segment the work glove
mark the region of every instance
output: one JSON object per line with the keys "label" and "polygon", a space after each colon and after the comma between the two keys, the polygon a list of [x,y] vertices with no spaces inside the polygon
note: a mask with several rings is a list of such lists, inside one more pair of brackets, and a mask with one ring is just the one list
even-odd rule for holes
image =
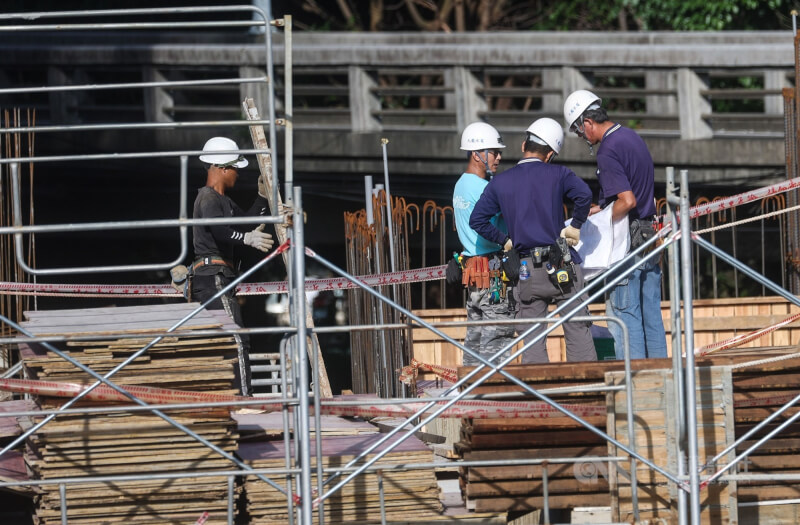
{"label": "work glove", "polygon": [[188,268],[184,265],[178,265],[170,269],[171,283],[172,287],[174,288],[183,295],[186,296],[187,279],[189,274]]}
{"label": "work glove", "polygon": [[258,180],[258,195],[265,199],[269,199],[269,197],[266,185],[264,181],[264,177],[261,175],[259,175]]}
{"label": "work glove", "polygon": [[244,234],[244,244],[248,245],[261,251],[266,253],[273,247],[274,243],[271,234],[262,232],[266,225],[262,224],[252,231]]}
{"label": "work glove", "polygon": [[504,244],[503,249],[504,252],[508,252],[512,250],[513,248],[513,242],[508,236]]}
{"label": "work glove", "polygon": [[576,246],[580,240],[580,230],[570,225],[562,229],[560,233],[560,237],[565,238],[568,245],[572,247]]}

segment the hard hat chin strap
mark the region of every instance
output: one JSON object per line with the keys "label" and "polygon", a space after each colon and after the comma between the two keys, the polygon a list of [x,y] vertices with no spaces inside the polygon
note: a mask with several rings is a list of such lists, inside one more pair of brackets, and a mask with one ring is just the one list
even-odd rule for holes
{"label": "hard hat chin strap", "polygon": [[593,156],[593,145],[586,136],[585,132],[584,119],[583,115],[579,116],[580,125],[576,126],[576,130],[579,136],[584,139],[587,144],[589,148],[589,152],[590,156]]}
{"label": "hard hat chin strap", "polygon": [[482,159],[480,152],[477,152],[478,154],[479,159],[484,163],[486,170],[487,175],[490,179],[494,174],[489,165],[488,160],[488,151],[490,150],[486,149],[488,150],[483,150],[484,156]]}

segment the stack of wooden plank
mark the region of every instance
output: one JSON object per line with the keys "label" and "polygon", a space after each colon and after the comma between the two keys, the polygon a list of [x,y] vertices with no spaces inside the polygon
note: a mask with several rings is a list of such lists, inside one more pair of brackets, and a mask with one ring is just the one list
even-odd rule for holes
{"label": "stack of wooden plank", "polygon": [[[632,398],[635,451],[650,462],[673,474],[679,472],[676,445],[680,438],[679,422],[672,369],[635,371],[633,375],[634,394]],[[697,424],[696,429],[698,461],[703,465],[722,452],[734,439],[732,378],[730,367],[706,366],[697,369],[695,401]],[[677,519],[678,488],[663,475],[642,462],[636,462],[638,520],[643,521],[667,520],[671,522]],[[726,523],[738,523],[737,483],[730,482],[710,485],[700,493],[700,519],[703,524]],[[635,518],[631,484],[629,478],[630,462],[610,465],[608,477],[610,487],[612,516],[613,521],[629,522]],[[627,392],[621,390],[609,393],[608,422],[609,435],[624,445],[630,446],[627,416]],[[607,379],[609,385],[624,384],[624,372],[608,372]],[[626,455],[609,443],[609,455]],[[733,457],[730,453],[720,458],[720,463],[727,463]]]}
{"label": "stack of wooden plank", "polygon": [[[794,396],[800,394],[800,357],[746,366],[754,360],[780,356],[798,351],[794,348],[748,349],[697,359],[698,433],[701,465],[746,433]],[[468,508],[481,511],[540,509],[543,504],[542,473],[547,468],[550,507],[555,508],[602,505],[618,509],[622,520],[630,517],[630,488],[626,480],[603,464],[586,464],[515,467],[471,467],[462,469],[461,480]],[[617,455],[618,451],[570,419],[558,417],[541,419],[489,420],[463,420],[461,440],[455,448],[466,460],[484,460]],[[669,374],[672,360],[641,360],[633,362],[636,407],[637,451],[674,473],[677,465],[669,457],[674,449],[676,415],[670,392],[671,378],[653,378],[655,373]],[[800,498],[800,482],[771,480],[712,486],[701,495],[704,522],[737,518],[737,503]],[[506,370],[536,389],[597,383],[620,384],[623,362],[610,362],[508,366]],[[800,473],[800,423],[793,423],[767,444],[755,451],[738,469],[738,473]],[[586,393],[547,396],[564,403],[607,404],[608,416],[583,418],[596,427],[627,444],[625,393]],[[673,517],[676,507],[675,486],[638,462],[639,508],[649,505],[650,517]],[[775,522],[793,522],[800,513],[800,506],[791,505],[738,508],[739,523],[757,523],[766,516],[775,516]],[[496,374],[472,393],[521,392],[520,387]],[[742,453],[761,437],[798,412],[799,404],[737,447],[736,454]],[[729,390],[723,391],[718,366],[730,366]],[[461,367],[458,376],[464,377],[471,368]],[[734,457],[729,453],[718,466]],[[611,488],[607,479],[617,475]],[[710,467],[702,475],[714,473]]]}
{"label": "stack of wooden plank", "polygon": [[[576,469],[593,469],[593,464],[582,465],[560,464],[517,466],[465,467],[461,472],[461,482],[467,508],[478,512],[521,511],[543,508],[543,469],[547,470],[549,498],[551,508],[568,508],[576,506],[609,506],[608,483],[602,475],[576,477]],[[463,420],[461,440],[454,446],[464,460],[481,461],[512,459],[541,459],[607,455],[607,447],[602,438],[565,416],[548,418],[490,419]],[[606,368],[589,366],[595,363],[555,363],[542,365],[511,365],[504,369],[537,390],[602,383]],[[606,404],[605,392],[584,392],[571,394],[547,396],[559,402],[592,406]],[[471,392],[477,394],[521,392],[521,388],[499,374],[495,375]],[[583,419],[605,432],[606,416],[591,416]],[[472,368],[461,366],[458,377],[464,377]]]}
{"label": "stack of wooden plank", "polygon": [[[402,471],[386,470],[382,472],[386,519],[390,521],[415,521],[420,522],[440,516],[442,510],[436,478],[432,469],[426,470]],[[342,523],[358,521],[380,522],[381,512],[377,473],[371,472],[361,474],[324,501],[324,523]],[[288,522],[287,507],[287,496],[265,482],[251,476],[246,481],[245,489],[251,525],[283,525]],[[342,467],[379,439],[375,434],[358,436],[330,437],[322,440],[323,465],[325,467]],[[251,467],[284,469],[284,441],[271,441],[259,443],[242,443],[238,453]],[[413,463],[427,463],[433,461],[433,454],[425,445],[414,437],[410,437],[377,461],[375,465],[389,467],[393,465]],[[317,488],[316,469],[316,460],[312,458],[312,487]],[[360,462],[364,463],[389,445],[383,444]],[[319,513],[314,511],[314,521],[318,521]],[[326,486],[329,490],[336,482]],[[275,480],[282,479],[276,475]]]}
{"label": "stack of wooden plank", "polygon": [[[0,492],[0,522],[4,525],[26,525],[30,523],[31,510],[33,506],[32,499],[36,491],[32,486],[18,485],[3,488]],[[2,417],[4,413],[22,412],[38,410],[36,404],[29,400],[7,400],[0,403],[0,446],[6,447],[23,432],[17,417]],[[15,450],[9,450],[0,457],[0,482],[18,483],[29,480],[30,476],[24,461],[22,452]],[[20,417],[19,420],[25,421],[28,417]]]}
{"label": "stack of wooden plank", "polygon": [[[149,412],[117,412],[59,416],[37,431],[28,441],[25,458],[38,479],[70,478],[122,475],[142,475],[229,470],[236,466],[160,417]],[[209,513],[206,523],[227,523],[228,494],[226,477],[221,476],[170,479],[150,479],[67,485],[67,516],[70,524],[124,523],[147,524],[193,523],[205,513]],[[208,392],[234,393],[234,366],[237,350],[235,341],[231,335],[192,336],[192,329],[234,328],[235,324],[221,311],[204,311],[188,322],[184,329],[158,343],[110,379],[121,386],[139,385]],[[150,341],[152,337],[125,339],[119,335],[164,331],[191,312],[196,305],[172,304],[151,306],[27,312],[24,327],[35,335],[100,335],[100,340],[54,343],[72,357],[99,373],[108,372]],[[168,415],[229,454],[235,452],[238,438],[237,427],[227,408],[169,411]],[[21,345],[20,351],[29,375],[35,379],[86,384],[95,381],[86,373],[37,343]],[[58,485],[47,485],[38,499],[34,522],[44,525],[61,523],[61,508]],[[37,400],[43,408],[57,408],[65,400],[39,396]],[[79,402],[77,406],[87,406],[91,403]]]}
{"label": "stack of wooden plank", "polygon": [[[740,438],[780,408],[786,399],[800,395],[800,359],[791,359],[733,369],[734,413],[736,439]],[[772,474],[800,474],[800,423],[794,422],[743,460],[735,470],[739,473]],[[782,500],[797,500],[800,496],[800,482],[769,480],[765,481],[738,481],[738,501],[752,504],[757,501]],[[740,523],[796,523],[800,517],[800,504],[787,505],[741,506],[739,512]],[[760,439],[797,413],[800,408],[800,402],[792,407],[737,446],[736,451],[737,456],[746,451]],[[757,357],[767,359],[781,353],[777,351],[761,351]]]}

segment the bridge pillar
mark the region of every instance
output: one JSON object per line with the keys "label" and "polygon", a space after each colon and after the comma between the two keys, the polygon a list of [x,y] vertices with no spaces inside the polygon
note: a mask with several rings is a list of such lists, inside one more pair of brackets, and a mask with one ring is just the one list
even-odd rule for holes
{"label": "bridge pillar", "polygon": [[[255,107],[259,109],[259,112],[263,119],[268,115],[268,99],[267,84],[263,82],[254,83],[248,82],[239,84],[240,96],[240,100],[244,100],[252,97]],[[266,70],[262,68],[251,66],[239,66],[239,76],[242,78],[266,77]],[[276,112],[284,112],[283,100],[278,97],[277,91],[275,97],[275,106]],[[271,82],[275,79],[269,79]]]}
{"label": "bridge pillar", "polygon": [[[657,112],[662,115],[678,115],[678,105],[676,96],[674,95],[650,95],[646,96],[646,113],[651,114]],[[676,87],[676,74],[674,70],[657,70],[655,71],[647,71],[645,75],[645,86],[647,90],[654,89],[658,89],[662,90],[666,89],[675,91]]]}
{"label": "bridge pillar", "polygon": [[579,69],[571,67],[561,67],[561,73],[563,90],[563,94],[561,112],[563,112],[563,102],[574,90],[585,89],[589,90],[593,89],[592,83]]}
{"label": "bridge pillar", "polygon": [[455,109],[456,119],[456,125],[459,132],[471,123],[481,120],[481,113],[488,110],[485,98],[478,94],[478,91],[483,85],[467,67],[456,66],[446,70],[444,76],[446,85],[454,87],[454,96],[445,95],[445,109]]}
{"label": "bridge pillar", "polygon": [[[81,93],[74,91],[54,91],[49,93],[49,101],[51,117],[54,123],[63,124],[75,124],[79,122],[75,112],[80,107],[79,103],[81,98],[85,99],[85,92]],[[85,77],[85,74],[81,74],[81,70],[76,70],[74,74],[74,78],[70,78],[64,70],[58,67],[52,66],[47,67],[47,81],[49,86],[63,86],[71,84],[88,83]]]}
{"label": "bridge pillar", "polygon": [[[545,113],[551,113],[557,115],[563,115],[563,106],[565,98],[569,93],[564,91],[564,77],[563,68],[544,68],[541,73],[542,77],[542,88],[549,90],[558,91],[558,93],[550,94],[544,94],[542,97],[542,111]],[[560,118],[556,118],[556,120],[563,124]]]}
{"label": "bridge pillar", "polygon": [[[791,87],[785,70],[768,70],[764,72],[764,88],[771,90],[781,90],[785,87]],[[774,95],[768,95],[764,97],[764,113],[772,115],[782,115],[784,111],[784,102],[783,97],[779,94]]]}
{"label": "bridge pillar", "polygon": [[[146,87],[143,94],[145,117],[145,121],[150,122],[172,122],[173,120],[169,114],[174,105],[173,97],[162,87]],[[142,71],[144,82],[164,82],[168,79],[156,67],[144,67]]]}
{"label": "bridge pillar", "polygon": [[351,130],[355,133],[363,133],[367,132],[380,131],[381,125],[373,115],[373,111],[377,111],[381,109],[380,102],[372,92],[372,88],[378,87],[375,81],[363,68],[356,66],[349,66],[348,71],[350,112],[351,118]]}
{"label": "bridge pillar", "polygon": [[707,89],[707,83],[700,78],[695,72],[687,68],[679,68],[678,73],[678,95],[679,119],[681,138],[685,140],[713,138],[713,130],[703,116],[711,114],[711,103],[701,94],[701,90]]}

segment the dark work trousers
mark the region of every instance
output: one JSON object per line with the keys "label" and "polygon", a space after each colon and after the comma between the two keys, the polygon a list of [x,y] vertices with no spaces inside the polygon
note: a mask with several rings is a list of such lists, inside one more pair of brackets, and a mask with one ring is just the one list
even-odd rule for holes
{"label": "dark work trousers", "polygon": [[[193,302],[203,303],[208,300],[234,280],[222,273],[217,273],[213,275],[193,275],[191,289],[191,298]],[[245,334],[233,334],[239,349],[238,363],[235,369],[235,381],[242,395],[252,395],[250,362],[249,357],[250,343],[249,336]],[[206,309],[215,310],[225,310],[228,315],[239,327],[243,327],[241,308],[232,290],[225,294],[208,305]]]}
{"label": "dark work trousers", "polygon": [[[544,267],[540,265],[535,266],[531,257],[522,258],[530,269],[530,279],[520,280],[516,289],[518,293],[518,311],[517,318],[545,318],[548,313],[548,306],[552,301],[559,305],[578,293],[582,293],[584,282],[582,269],[575,264],[576,281],[575,285],[561,290],[551,281]],[[593,339],[590,332],[590,322],[576,322],[570,321],[562,324],[565,336],[567,361],[596,361],[597,357]],[[546,349],[546,340],[543,338],[523,353],[522,363],[545,363],[549,361]],[[539,328],[523,339],[526,344],[550,325],[542,323]],[[517,332],[521,334],[533,324],[517,325]],[[588,316],[588,308],[585,307],[575,315]]]}

